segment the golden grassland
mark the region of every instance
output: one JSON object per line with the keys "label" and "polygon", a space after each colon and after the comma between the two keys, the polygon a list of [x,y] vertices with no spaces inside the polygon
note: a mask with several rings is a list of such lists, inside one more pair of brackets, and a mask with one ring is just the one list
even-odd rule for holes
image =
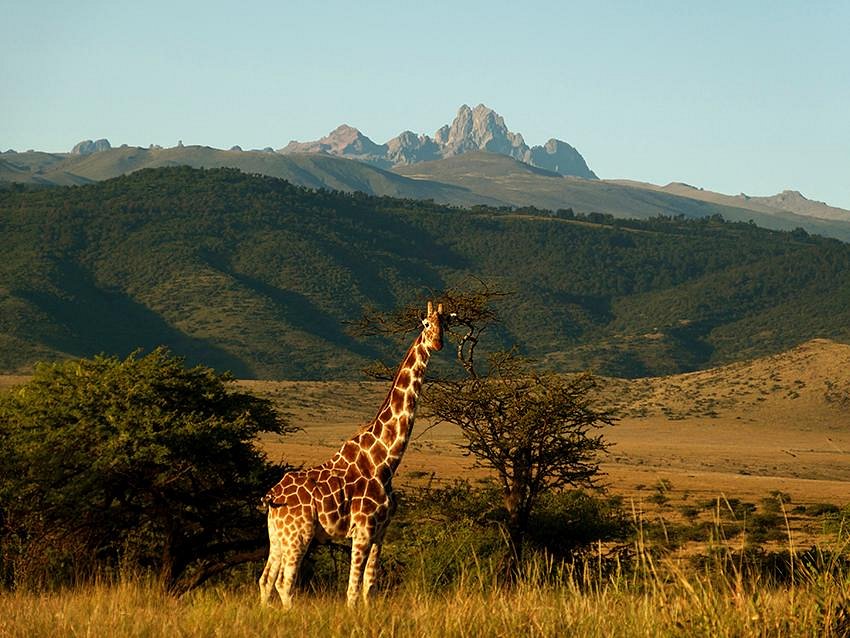
{"label": "golden grassland", "polygon": [[[465,573],[458,584],[441,589],[423,577],[379,592],[368,608],[346,609],[339,593],[301,591],[292,612],[258,606],[253,572],[175,599],[142,579],[85,586],[59,592],[12,592],[0,594],[0,636],[295,636],[850,636],[850,585],[848,529],[828,525],[814,511],[850,505],[850,346],[817,339],[780,355],[691,374],[652,379],[606,380],[599,401],[617,408],[621,420],[602,433],[613,445],[602,464],[607,491],[634,513],[635,527],[646,530],[632,548],[630,567],[594,571],[591,563],[578,572],[534,566],[512,589],[496,586],[487,569]],[[284,438],[267,435],[260,442],[271,458],[297,464],[322,462],[375,413],[387,389],[387,383],[239,381],[240,387],[273,400],[303,430]],[[457,448],[462,436],[456,429],[418,419],[413,439],[394,483],[399,489],[488,476]],[[725,539],[723,529],[742,503],[757,504],[759,512],[771,502],[779,507],[782,532],[758,539],[759,549],[789,555],[793,572],[778,581],[742,572],[745,549],[754,547],[749,528]],[[714,525],[711,541],[683,538],[670,544],[668,530]],[[810,547],[816,562],[796,558]],[[25,379],[0,379],[0,387]]]}
{"label": "golden grassland", "polygon": [[[699,503],[729,499],[757,502],[778,491],[789,501],[789,521],[801,545],[814,543],[820,535],[819,524],[790,510],[823,503],[845,506],[850,502],[850,346],[818,338],[782,354],[705,371],[667,377],[631,380],[605,379],[599,399],[600,404],[613,406],[621,417],[614,426],[601,431],[612,447],[602,461],[606,489],[651,517],[658,515],[676,518],[678,510]],[[302,430],[284,439],[268,436],[261,441],[272,459],[307,465],[325,461],[360,425],[373,417],[389,386],[381,382],[290,382],[242,381],[242,387],[276,402]],[[484,478],[488,474],[460,451],[461,433],[448,424],[434,425],[418,417],[413,438],[394,482],[398,489],[450,481],[457,478]],[[701,516],[708,521],[714,514],[707,506]]]}
{"label": "golden grassland", "polygon": [[403,589],[379,594],[367,605],[347,610],[340,596],[302,594],[288,613],[275,606],[263,607],[257,603],[256,590],[248,585],[207,587],[178,599],[139,579],[110,585],[96,584],[54,593],[8,593],[0,596],[0,635],[12,637],[69,636],[419,636],[626,636],[847,636],[850,631],[850,580],[828,574],[828,564],[814,570],[801,567],[794,582],[784,588],[742,583],[741,578],[678,568],[674,563],[653,565],[649,557],[638,574],[599,577],[590,570],[583,573],[563,572],[559,577],[542,580],[532,572],[511,588],[495,587],[472,572],[459,585],[437,591],[423,587],[423,583],[408,583]]}

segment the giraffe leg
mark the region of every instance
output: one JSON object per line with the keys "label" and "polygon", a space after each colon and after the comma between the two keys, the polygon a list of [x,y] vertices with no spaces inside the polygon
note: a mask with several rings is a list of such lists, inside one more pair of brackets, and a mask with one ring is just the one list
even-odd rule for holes
{"label": "giraffe leg", "polygon": [[362,595],[364,604],[368,604],[368,599],[370,591],[375,583],[382,545],[379,541],[371,546],[365,568],[363,579],[363,588]]}
{"label": "giraffe leg", "polygon": [[309,544],[299,539],[284,552],[281,562],[282,567],[278,572],[274,585],[281,599],[283,605],[286,610],[292,607],[292,589],[294,581]]}
{"label": "giraffe leg", "polygon": [[281,559],[280,554],[273,546],[259,581],[260,593],[260,600],[262,604],[269,604],[271,593],[281,568]]}
{"label": "giraffe leg", "polygon": [[274,512],[270,510],[267,519],[267,524],[269,540],[269,555],[261,576],[259,580],[260,598],[261,604],[269,604],[270,597],[281,568],[281,561],[283,550],[278,529],[279,521]]}
{"label": "giraffe leg", "polygon": [[351,561],[349,578],[347,592],[347,604],[350,608],[356,605],[363,575],[363,567],[372,544],[366,534],[355,534],[352,540]]}

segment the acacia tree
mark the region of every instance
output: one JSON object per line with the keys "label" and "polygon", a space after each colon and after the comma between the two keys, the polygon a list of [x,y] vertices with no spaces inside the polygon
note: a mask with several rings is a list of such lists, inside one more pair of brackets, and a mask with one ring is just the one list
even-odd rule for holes
{"label": "acacia tree", "polygon": [[30,382],[0,396],[0,571],[8,585],[32,579],[61,582],[106,568],[151,569],[170,590],[184,590],[235,564],[262,556],[265,541],[263,519],[257,508],[257,496],[280,475],[283,468],[269,463],[254,441],[260,430],[283,434],[294,429],[264,400],[233,389],[230,376],[203,366],[185,367],[182,360],[160,348],[143,357],[135,353],[124,359],[103,356],[38,366]]}
{"label": "acacia tree", "polygon": [[[493,470],[501,484],[513,559],[519,561],[532,510],[540,495],[548,491],[569,487],[593,487],[599,476],[598,455],[609,447],[597,430],[614,422],[613,413],[593,405],[598,382],[592,374],[564,375],[541,371],[530,361],[519,356],[514,349],[492,353],[482,363],[475,353],[483,334],[500,321],[494,305],[510,294],[478,280],[470,287],[449,289],[435,297],[446,309],[449,319],[446,334],[455,346],[460,375],[445,375],[432,380],[423,394],[423,412],[437,421],[451,423],[459,427],[466,440],[462,446],[482,466]],[[357,326],[362,334],[399,334],[416,328],[417,309],[411,305],[388,314],[371,313]]]}
{"label": "acacia tree", "polygon": [[[510,294],[479,279],[474,279],[465,285],[454,288],[448,288],[441,292],[432,292],[430,296],[446,308],[447,325],[445,333],[455,345],[457,362],[467,377],[477,377],[475,350],[484,332],[499,323],[499,316],[493,304]],[[397,339],[400,343],[407,340],[409,334],[421,329],[420,321],[422,317],[421,303],[417,302],[384,312],[368,307],[360,320],[350,325],[350,331],[359,336],[381,336]],[[367,375],[378,378],[392,378],[393,370],[383,362],[379,361],[365,371]],[[431,369],[428,377],[434,379],[434,373]]]}
{"label": "acacia tree", "polygon": [[455,424],[460,428],[466,440],[462,447],[475,458],[477,463],[494,471],[502,488],[512,552],[517,561],[521,558],[524,538],[528,528],[530,514],[540,494],[565,487],[593,487],[599,474],[598,454],[608,448],[601,434],[593,434],[594,430],[614,422],[610,413],[593,408],[591,397],[597,387],[596,379],[588,373],[568,377],[550,372],[539,372],[527,361],[510,352],[491,355],[486,374],[471,376],[458,380],[442,380],[429,389],[427,400],[428,413],[437,420]]}

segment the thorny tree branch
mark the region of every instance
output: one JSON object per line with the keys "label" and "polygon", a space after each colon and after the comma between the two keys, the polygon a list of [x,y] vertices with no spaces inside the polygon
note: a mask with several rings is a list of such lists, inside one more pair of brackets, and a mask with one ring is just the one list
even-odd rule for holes
{"label": "thorny tree branch", "polygon": [[[499,322],[499,316],[492,304],[511,294],[476,277],[455,287],[450,287],[441,292],[430,291],[430,297],[436,303],[442,303],[446,317],[445,336],[455,347],[457,361],[469,377],[475,378],[479,375],[475,365],[475,349],[483,332],[489,327]],[[420,329],[422,314],[421,302],[388,312],[382,312],[370,306],[359,320],[350,323],[348,331],[355,336],[382,336],[402,338]],[[365,371],[371,377],[381,379],[392,379],[392,368],[378,361]]]}

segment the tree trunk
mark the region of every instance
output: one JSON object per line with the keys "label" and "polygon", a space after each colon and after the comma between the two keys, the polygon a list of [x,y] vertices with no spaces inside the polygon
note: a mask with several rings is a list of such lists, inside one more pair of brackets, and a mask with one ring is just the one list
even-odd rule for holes
{"label": "tree trunk", "polygon": [[525,488],[519,483],[515,481],[505,493],[504,502],[508,517],[509,554],[506,567],[506,575],[512,583],[518,575],[522,559],[524,539],[528,521],[525,504]]}

